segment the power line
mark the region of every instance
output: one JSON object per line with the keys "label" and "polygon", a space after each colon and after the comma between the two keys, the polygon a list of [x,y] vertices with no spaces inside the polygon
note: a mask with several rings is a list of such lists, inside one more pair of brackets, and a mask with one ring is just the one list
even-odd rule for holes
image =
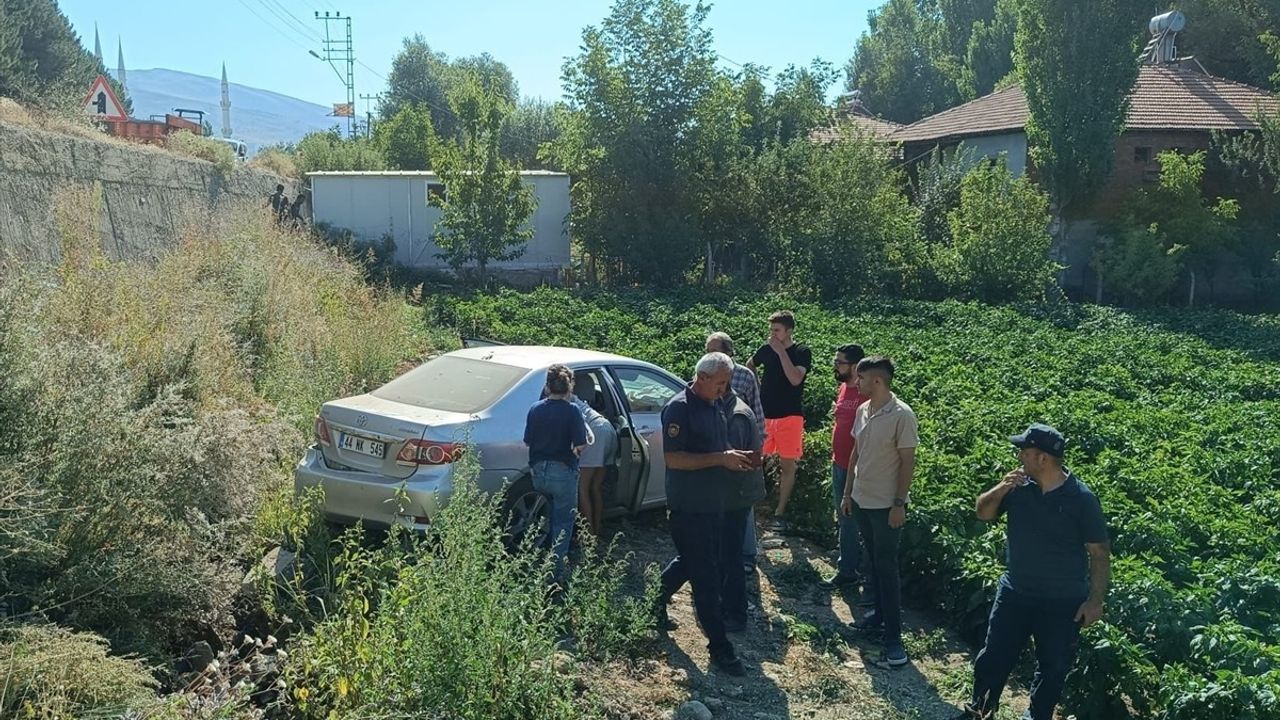
{"label": "power line", "polygon": [[278,35],[305,51],[310,52],[310,49],[300,43],[291,36],[281,31],[279,27],[262,16],[251,6],[244,0],[238,0],[242,6],[257,18],[264,25],[270,28]]}
{"label": "power line", "polygon": [[321,40],[320,36],[302,21],[278,0],[265,0],[279,9],[292,23],[291,28],[299,28],[302,35],[308,39],[308,41],[317,42]]}

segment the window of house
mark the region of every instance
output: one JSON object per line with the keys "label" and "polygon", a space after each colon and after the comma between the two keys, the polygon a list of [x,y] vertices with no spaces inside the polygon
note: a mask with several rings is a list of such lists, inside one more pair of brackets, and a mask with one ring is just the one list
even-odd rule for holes
{"label": "window of house", "polygon": [[1152,148],[1148,146],[1140,146],[1134,148],[1134,161],[1140,163],[1146,163],[1151,161],[1152,155]]}

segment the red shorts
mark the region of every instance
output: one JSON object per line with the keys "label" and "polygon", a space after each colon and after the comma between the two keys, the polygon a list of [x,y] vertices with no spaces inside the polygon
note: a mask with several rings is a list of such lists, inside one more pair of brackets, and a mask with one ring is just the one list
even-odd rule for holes
{"label": "red shorts", "polygon": [[763,455],[778,454],[782,459],[795,460],[802,458],[803,448],[804,420],[801,415],[778,418],[765,418],[765,425],[766,438],[763,447]]}

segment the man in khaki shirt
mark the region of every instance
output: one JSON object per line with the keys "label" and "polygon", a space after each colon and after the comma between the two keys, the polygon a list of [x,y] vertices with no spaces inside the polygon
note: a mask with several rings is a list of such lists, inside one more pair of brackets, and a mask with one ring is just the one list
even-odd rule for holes
{"label": "man in khaki shirt", "polygon": [[852,482],[847,483],[840,511],[855,517],[870,563],[875,605],[871,612],[853,623],[854,629],[865,630],[881,629],[885,662],[894,668],[909,662],[902,643],[898,550],[915,462],[915,449],[918,444],[917,420],[913,410],[891,391],[894,364],[888,357],[878,356],[863,359],[857,364],[858,389],[869,400],[858,408],[852,432],[855,440],[849,463]]}

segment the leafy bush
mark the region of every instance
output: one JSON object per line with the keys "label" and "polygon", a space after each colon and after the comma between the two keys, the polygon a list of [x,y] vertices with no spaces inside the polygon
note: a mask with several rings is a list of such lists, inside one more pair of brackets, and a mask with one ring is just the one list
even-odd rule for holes
{"label": "leafy bush", "polygon": [[468,458],[455,476],[453,498],[434,520],[426,538],[414,538],[394,529],[382,544],[370,549],[361,546],[357,529],[344,536],[335,564],[336,582],[326,612],[312,634],[296,645],[285,672],[289,694],[304,717],[354,716],[359,717],[444,716],[462,718],[578,718],[599,715],[592,699],[577,697],[574,680],[576,660],[556,648],[559,638],[576,637],[580,650],[592,656],[635,652],[652,634],[652,616],[647,611],[657,592],[655,570],[648,570],[646,590],[627,600],[620,594],[625,562],[597,553],[591,544],[573,569],[562,604],[554,602],[548,590],[553,562],[548,553],[527,546],[512,555],[506,548],[500,523],[501,498],[480,493],[474,484],[479,465]]}
{"label": "leafy bush", "polygon": [[238,162],[235,154],[229,145],[207,137],[197,135],[185,130],[180,130],[167,137],[165,144],[167,148],[185,155],[212,163],[223,178],[228,178],[235,170]]}
{"label": "leafy bush", "polygon": [[949,247],[940,248],[935,256],[935,272],[952,290],[952,296],[996,302],[1011,300],[1040,300],[1060,267],[1048,255],[1053,240],[1049,233],[1048,197],[1025,177],[1014,178],[1002,161],[994,163],[980,163],[968,172],[961,184],[959,206],[947,215],[952,241]]}
{"label": "leafy bush", "polygon": [[373,142],[365,138],[344,138],[336,126],[329,131],[313,132],[306,135],[295,145],[295,162],[301,174],[317,171],[343,171],[384,170],[387,166],[385,158]]}
{"label": "leafy bush", "polygon": [[1154,304],[1167,297],[1176,283],[1181,272],[1180,257],[1186,249],[1180,245],[1168,246],[1154,226],[1145,228],[1123,227],[1113,231],[1115,238],[1103,238],[1096,250],[1091,264],[1100,277],[1108,298],[1115,298],[1140,304]]}
{"label": "leafy bush", "polygon": [[[1201,185],[1205,170],[1205,153],[1201,151],[1187,155],[1171,151],[1158,154],[1161,170],[1158,186],[1139,188],[1127,199],[1119,218],[1114,221],[1111,233],[1119,238],[1117,242],[1101,244],[1092,264],[1103,274],[1104,286],[1131,300],[1163,300],[1156,292],[1170,288],[1185,266],[1191,273],[1189,305],[1194,303],[1196,273],[1209,281],[1211,289],[1218,266],[1236,239],[1235,223],[1240,207],[1238,200],[1219,198],[1211,204],[1202,196]],[[1125,288],[1130,273],[1135,274],[1135,288]],[[1143,267],[1143,262],[1151,262],[1151,267]]]}
{"label": "leafy bush", "polygon": [[[792,297],[710,291],[572,293],[544,289],[429,301],[428,318],[453,324],[462,332],[511,342],[566,345],[623,353],[682,372],[694,365],[708,330],[726,330],[745,349],[764,337],[768,313],[785,306],[797,312],[797,338],[821,357],[850,341],[900,362],[894,389],[919,414],[922,441],[902,555],[907,596],[942,610],[973,640],[980,639],[997,579],[1003,570],[1004,530],[975,519],[972,500],[1016,464],[1006,436],[1037,420],[1055,424],[1069,438],[1068,465],[1098,493],[1110,522],[1114,545],[1113,585],[1104,622],[1086,631],[1064,709],[1079,718],[1264,717],[1276,690],[1276,629],[1280,624],[1280,570],[1274,557],[1280,526],[1280,318],[1211,311],[1126,313],[1098,307],[991,307],[974,304],[847,300],[818,306]],[[793,502],[808,534],[831,542],[834,531],[829,498],[829,416],[836,380],[825,372],[813,372],[805,386],[806,449]]]}
{"label": "leafy bush", "polygon": [[792,276],[785,278],[794,287],[814,288],[825,297],[837,297],[860,293],[866,294],[884,287],[888,281],[885,257],[888,250],[908,242],[913,233],[914,213],[901,189],[901,178],[881,144],[868,136],[851,135],[832,145],[809,151],[803,177],[808,196],[807,207],[788,220],[796,226],[789,233],[787,267],[793,268]]}
{"label": "leafy bush", "polygon": [[136,659],[109,655],[107,640],[92,634],[75,632],[53,625],[0,626],[0,716],[8,718],[26,717],[56,720],[112,715],[121,716],[130,711],[155,710],[158,705],[155,695],[157,683],[144,664]]}
{"label": "leafy bush", "polygon": [[581,655],[597,659],[606,659],[612,656],[633,656],[647,645],[647,641],[653,636],[655,619],[652,609],[656,605],[660,588],[658,568],[652,564],[646,567],[640,582],[632,582],[630,567],[632,556],[616,557],[615,540],[601,550],[595,537],[584,528],[580,533],[581,551],[579,562],[575,565],[564,608],[564,625],[575,640],[577,652]]}
{"label": "leafy bush", "polygon": [[917,212],[915,233],[911,240],[890,249],[889,259],[899,276],[899,288],[904,295],[910,297],[935,299],[945,297],[947,288],[938,280],[936,264],[938,255],[953,244],[953,238],[948,216],[959,206],[961,199],[961,187],[968,170],[976,160],[973,151],[961,144],[953,153],[943,153],[939,148],[932,151],[928,162],[918,165],[912,200]]}

